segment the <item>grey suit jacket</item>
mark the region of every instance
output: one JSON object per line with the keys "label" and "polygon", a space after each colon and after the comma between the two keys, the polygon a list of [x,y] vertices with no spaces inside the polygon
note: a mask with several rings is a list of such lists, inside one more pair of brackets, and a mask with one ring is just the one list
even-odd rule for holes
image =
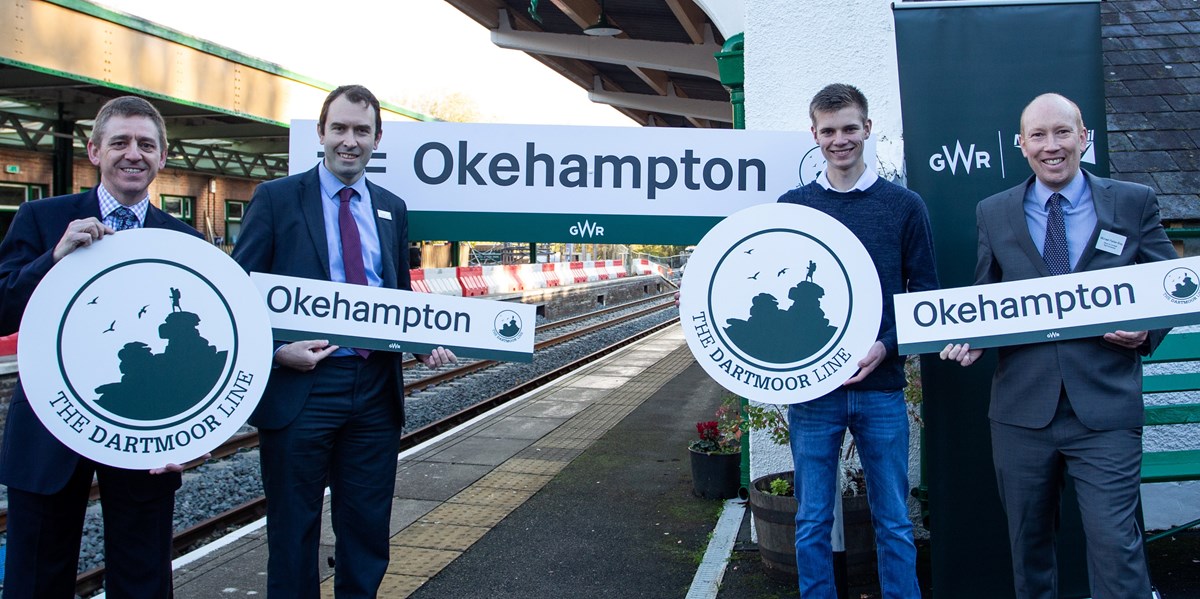
{"label": "grey suit jacket", "polygon": [[[1141,356],[1150,354],[1169,330],[1151,330],[1146,343],[1136,350],[1114,345],[1098,337],[999,348],[999,364],[993,378],[989,416],[995,422],[1032,428],[1044,427],[1053,419],[1062,387],[1081,422],[1095,431],[1142,427],[1143,418]],[[1084,171],[1092,193],[1098,220],[1074,272],[1096,270],[1176,258],[1176,253],[1161,225],[1158,205],[1153,190],[1143,185],[1096,177]],[[1030,234],[1022,206],[1025,191],[1032,182],[1032,177],[1017,186],[983,200],[977,205],[978,249],[976,284],[984,284],[1050,276]],[[1126,243],[1118,256],[1095,248],[1101,230],[1126,236]]]}

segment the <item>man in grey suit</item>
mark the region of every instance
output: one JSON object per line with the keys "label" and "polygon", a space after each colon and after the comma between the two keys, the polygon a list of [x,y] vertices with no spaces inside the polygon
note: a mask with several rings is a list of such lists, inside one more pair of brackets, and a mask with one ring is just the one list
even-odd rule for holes
{"label": "man in grey suit", "polygon": [[[1137,521],[1143,416],[1141,357],[1152,353],[1168,331],[1116,331],[1097,337],[1000,348],[991,391],[990,417],[994,464],[1002,503],[1007,516],[1017,597],[1057,599],[1055,537],[1061,490],[1066,475],[1075,482],[1086,539],[1091,593],[1095,599],[1151,597],[1151,590],[1142,544],[1142,531]],[[1035,175],[1020,185],[981,201],[977,208],[978,243],[977,285],[1172,259],[1177,256],[1161,224],[1154,191],[1142,185],[1095,177],[1079,167],[1088,136],[1078,106],[1059,94],[1044,94],[1034,99],[1022,112],[1020,144]],[[942,350],[941,357],[969,367],[983,351],[955,343]]]}

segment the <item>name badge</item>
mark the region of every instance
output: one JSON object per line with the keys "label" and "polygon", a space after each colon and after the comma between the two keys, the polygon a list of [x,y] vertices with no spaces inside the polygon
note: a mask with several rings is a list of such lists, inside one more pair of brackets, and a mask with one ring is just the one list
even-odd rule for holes
{"label": "name badge", "polygon": [[1126,242],[1127,237],[1107,230],[1102,230],[1099,235],[1098,240],[1096,245],[1096,249],[1116,255],[1119,255],[1122,251]]}
{"label": "name badge", "polygon": [[[377,213],[378,217],[387,220],[392,220],[392,216],[391,212],[380,209],[377,209]],[[1122,238],[1122,244],[1124,239]]]}

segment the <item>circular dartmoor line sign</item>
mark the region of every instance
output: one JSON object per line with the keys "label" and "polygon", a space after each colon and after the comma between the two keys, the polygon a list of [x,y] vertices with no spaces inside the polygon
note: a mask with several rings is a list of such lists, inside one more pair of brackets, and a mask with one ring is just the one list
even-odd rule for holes
{"label": "circular dartmoor line sign", "polygon": [[33,293],[22,318],[18,353],[23,387],[34,412],[50,432],[71,449],[94,461],[121,468],[149,469],[192,460],[214,449],[240,429],[259,401],[271,368],[272,338],[267,312],[259,292],[244,271],[220,249],[190,235],[161,229],[140,229],[120,232],[73,252],[51,269]]}
{"label": "circular dartmoor line sign", "polygon": [[878,337],[883,301],[877,272],[869,254],[853,233],[829,215],[814,209],[785,202],[752,206],[725,218],[706,234],[689,259],[683,279],[680,310],[681,322],[689,348],[707,373],[727,390],[756,401],[775,404],[790,404],[808,401],[829,393],[855,374],[858,364]]}

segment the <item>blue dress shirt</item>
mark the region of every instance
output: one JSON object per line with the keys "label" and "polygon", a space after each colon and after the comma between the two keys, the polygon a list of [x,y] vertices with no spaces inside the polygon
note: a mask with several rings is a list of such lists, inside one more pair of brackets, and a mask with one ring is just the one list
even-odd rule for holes
{"label": "blue dress shirt", "polygon": [[[99,199],[99,207],[102,221],[104,224],[114,228],[117,226],[116,218],[112,216],[112,212],[123,205],[101,184],[96,187],[97,194]],[[128,207],[133,213],[137,220],[137,222],[134,228],[143,228],[149,204],[149,194],[134,205]]]}
{"label": "blue dress shirt", "polygon": [[[1062,202],[1070,267],[1074,270],[1096,226],[1097,218],[1091,190],[1081,169],[1060,193],[1066,200]],[[1023,207],[1030,235],[1039,253],[1042,253],[1045,240],[1047,217],[1046,202],[1054,192],[1035,178],[1034,183],[1027,188],[1024,198]]]}

